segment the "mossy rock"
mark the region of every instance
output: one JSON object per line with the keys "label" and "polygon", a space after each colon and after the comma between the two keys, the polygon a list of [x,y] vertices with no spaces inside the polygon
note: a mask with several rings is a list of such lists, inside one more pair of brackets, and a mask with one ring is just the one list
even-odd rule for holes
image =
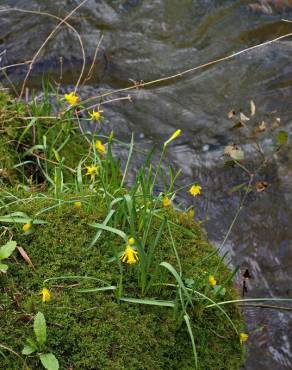
{"label": "mossy rock", "polygon": [[[32,234],[24,235],[20,225],[12,226],[13,239],[25,250],[34,266],[35,272],[16,251],[8,261],[9,269],[6,275],[1,275],[0,330],[0,343],[20,354],[27,338],[33,338],[33,317],[39,311],[44,312],[48,325],[48,349],[56,355],[60,364],[60,369],[97,370],[179,369],[188,370],[195,368],[191,343],[184,320],[177,322],[177,314],[173,308],[118,302],[113,291],[85,293],[77,292],[81,288],[92,288],[98,286],[84,281],[79,287],[80,279],[50,281],[47,285],[52,293],[52,299],[44,304],[39,293],[45,279],[64,275],[93,276],[115,285],[119,284],[119,269],[116,261],[112,262],[112,248],[117,246],[120,251],[125,248],[120,239],[104,230],[96,245],[88,247],[95,231],[89,224],[93,222],[102,222],[107,214],[103,199],[96,195],[95,208],[88,208],[84,205],[79,209],[67,204],[55,207],[37,217],[49,223],[33,226]],[[243,359],[243,349],[234,330],[221,311],[216,308],[204,309],[203,304],[198,302],[189,313],[198,354],[199,370],[238,370]],[[208,274],[214,274],[219,283],[224,283],[231,274],[217,254],[210,255],[214,250],[205,240],[198,224],[190,220],[185,212],[166,211],[169,218],[178,226],[173,226],[173,235],[180,258],[185,279],[193,279],[197,290],[217,301],[208,283]],[[134,266],[124,265],[124,296],[141,298]],[[178,268],[169,235],[164,232],[159,243],[158,262],[166,261]],[[21,360],[13,354],[0,348],[1,369],[18,370],[24,368]],[[24,212],[32,217],[41,210],[53,204],[45,200],[36,200],[17,206],[17,212]],[[242,327],[242,318],[237,305],[228,305],[224,308],[240,331]],[[146,298],[175,299],[173,290],[161,288]],[[28,356],[26,363],[29,369],[37,370],[42,368],[37,357]],[[224,301],[239,298],[236,291],[228,281]],[[166,282],[176,283],[163,267],[158,272],[159,278]],[[156,235],[160,224],[158,220],[149,237],[150,242]]]}

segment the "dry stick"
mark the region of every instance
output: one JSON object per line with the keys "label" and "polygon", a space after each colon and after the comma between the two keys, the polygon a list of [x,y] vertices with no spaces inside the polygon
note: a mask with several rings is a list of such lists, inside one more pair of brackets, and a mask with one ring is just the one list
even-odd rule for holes
{"label": "dry stick", "polygon": [[94,67],[94,66],[97,56],[100,46],[101,43],[103,39],[103,35],[102,35],[99,40],[95,50],[93,61],[89,69],[88,73],[86,77],[82,83],[83,86],[85,83],[86,82],[92,78],[92,71]]}
{"label": "dry stick", "polygon": [[[84,0],[76,7],[63,19],[48,13],[45,13],[33,11],[28,11],[21,9],[14,8],[12,9],[6,9],[0,10],[0,12],[15,11],[17,11],[38,14],[45,14],[58,19],[60,22],[51,32],[38,50],[34,56],[29,64],[29,68],[21,88],[20,97],[22,97],[24,92],[26,83],[32,69],[33,64],[34,64],[42,50],[48,42],[62,25],[65,24],[70,25],[65,21],[69,18],[82,6],[89,0]],[[76,92],[81,80],[85,66],[85,61],[84,64],[82,68],[82,74],[80,74],[79,78],[76,84],[74,92],[75,91]],[[85,60],[85,55],[83,45],[82,47],[82,52],[84,60]],[[78,33],[71,25],[70,26],[71,29],[73,29]],[[79,40],[81,39],[79,34]]]}
{"label": "dry stick", "polygon": [[[5,66],[0,68],[0,71],[5,71],[7,69],[16,67],[24,65],[31,63],[31,60],[29,60],[27,61],[18,63]],[[1,13],[4,10],[0,10]]]}
{"label": "dry stick", "polygon": [[195,71],[204,68],[233,58],[237,56],[250,51],[257,48],[267,45],[282,39],[292,36],[292,32],[287,34],[286,34],[265,42],[239,51],[228,56],[219,58],[189,69],[183,71],[170,76],[163,77],[158,79],[133,85],[126,88],[115,90],[99,95],[95,96],[79,102],[79,104],[84,104],[90,101],[108,96],[114,94],[138,88],[156,84],[162,82],[178,78]]}

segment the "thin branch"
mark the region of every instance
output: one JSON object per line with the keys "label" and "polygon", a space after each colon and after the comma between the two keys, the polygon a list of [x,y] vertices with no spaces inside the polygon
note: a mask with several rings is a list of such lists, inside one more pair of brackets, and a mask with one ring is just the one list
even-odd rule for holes
{"label": "thin branch", "polygon": [[35,63],[41,52],[48,42],[62,25],[65,24],[75,32],[78,36],[81,47],[83,58],[83,64],[82,69],[74,90],[76,92],[80,83],[85,67],[85,54],[83,44],[80,36],[74,27],[67,23],[67,19],[71,17],[79,8],[85,4],[89,0],[84,0],[76,7],[63,19],[49,13],[43,12],[33,11],[15,8],[9,9],[4,9],[0,10],[0,12],[8,12],[12,11],[26,13],[46,15],[54,18],[60,20],[56,27],[52,30],[46,39],[36,53],[30,62],[28,71],[24,79],[20,93],[20,97],[22,97],[24,93],[26,83],[31,72],[34,63]]}

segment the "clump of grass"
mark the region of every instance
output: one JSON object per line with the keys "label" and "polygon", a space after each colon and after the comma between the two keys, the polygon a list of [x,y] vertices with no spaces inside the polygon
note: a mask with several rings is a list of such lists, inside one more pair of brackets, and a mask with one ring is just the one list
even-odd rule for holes
{"label": "clump of grass", "polygon": [[[199,224],[193,220],[193,210],[179,211],[174,208],[176,174],[172,170],[170,184],[164,184],[164,194],[156,194],[156,182],[161,179],[161,165],[164,153],[180,133],[179,129],[165,142],[158,167],[152,168],[150,154],[138,172],[134,184],[126,190],[125,182],[130,162],[135,150],[133,139],[128,147],[129,155],[126,168],[122,174],[120,163],[112,156],[112,148],[115,143],[113,133],[106,140],[97,129],[93,137],[77,131],[81,124],[76,112],[79,98],[72,94],[65,95],[69,108],[61,100],[61,112],[53,120],[46,115],[52,113],[47,93],[42,100],[21,108],[25,113],[14,114],[15,122],[24,121],[29,117],[29,124],[22,130],[16,125],[16,149],[12,150],[13,167],[19,171],[19,176],[11,184],[6,184],[1,193],[0,220],[5,226],[2,235],[3,242],[13,239],[17,242],[19,253],[10,258],[8,274],[0,277],[3,281],[0,324],[3,329],[0,334],[0,343],[19,354],[31,330],[31,325],[38,311],[44,313],[50,334],[47,343],[47,351],[55,354],[62,368],[95,369],[226,369],[235,370],[241,366],[244,351],[240,341],[243,324],[238,305],[232,303],[223,308],[217,303],[223,300],[232,301],[239,299],[232,285],[233,273],[228,270],[223,261],[205,240]],[[18,369],[28,366],[38,369],[40,353],[25,356],[1,350],[5,368]],[[191,196],[199,196],[203,189],[197,184],[191,184],[181,191],[190,191]],[[10,108],[5,101],[1,106],[6,118],[10,113]],[[91,113],[88,119],[101,120],[101,115]],[[5,118],[1,125],[4,131],[7,122]],[[76,144],[77,151],[71,151]]]}

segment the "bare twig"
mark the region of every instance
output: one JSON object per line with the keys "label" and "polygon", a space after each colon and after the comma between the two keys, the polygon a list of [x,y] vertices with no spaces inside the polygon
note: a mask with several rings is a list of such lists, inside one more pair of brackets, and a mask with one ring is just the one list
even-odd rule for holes
{"label": "bare twig", "polygon": [[250,47],[231,54],[227,56],[219,58],[189,69],[182,71],[170,76],[162,77],[158,79],[145,82],[141,81],[140,83],[132,85],[126,88],[114,90],[98,95],[91,97],[83,101],[79,102],[79,104],[84,104],[88,102],[96,99],[100,99],[105,97],[111,95],[126,91],[148,86],[175,79],[191,73],[196,71],[222,62],[233,58],[250,51],[272,43],[288,37],[292,36],[292,31],[291,33],[285,34],[276,38]]}
{"label": "bare twig", "polygon": [[79,8],[85,4],[89,0],[84,0],[76,7],[63,19],[49,13],[45,12],[34,11],[15,8],[0,9],[0,12],[9,12],[13,11],[17,12],[26,13],[37,14],[49,16],[59,20],[60,21],[50,33],[39,49],[37,51],[30,62],[26,64],[28,64],[28,71],[24,79],[20,93],[20,97],[22,97],[24,93],[26,83],[31,72],[34,63],[35,63],[41,52],[48,42],[54,35],[59,28],[64,24],[68,26],[77,36],[81,47],[83,59],[83,64],[82,69],[74,90],[76,92],[80,83],[83,74],[85,69],[86,59],[82,40],[79,34],[76,29],[67,22],[67,19],[71,17]]}

